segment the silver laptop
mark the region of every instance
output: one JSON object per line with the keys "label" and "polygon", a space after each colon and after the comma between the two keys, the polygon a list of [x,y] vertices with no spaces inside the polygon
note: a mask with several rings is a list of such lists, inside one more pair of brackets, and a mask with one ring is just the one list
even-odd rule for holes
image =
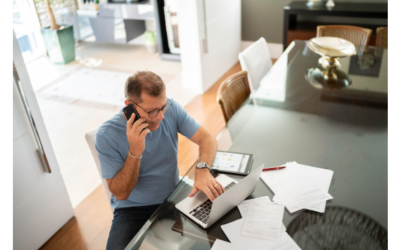
{"label": "silver laptop", "polygon": [[216,178],[225,188],[225,193],[224,193],[213,201],[212,203],[208,198],[204,192],[199,192],[192,198],[186,198],[176,205],[176,208],[202,227],[207,228],[214,224],[219,219],[240,203],[254,191],[260,176],[265,165],[263,164],[247,176],[238,182],[224,174],[220,174]]}

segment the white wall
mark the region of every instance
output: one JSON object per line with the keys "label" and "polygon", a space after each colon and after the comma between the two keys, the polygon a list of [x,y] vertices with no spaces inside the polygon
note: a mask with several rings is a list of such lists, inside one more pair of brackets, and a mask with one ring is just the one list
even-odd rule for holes
{"label": "white wall", "polygon": [[241,0],[206,0],[206,16],[208,52],[202,55],[203,73],[203,92],[207,90],[232,67],[238,62],[238,56],[241,46]]}
{"label": "white wall", "polygon": [[202,69],[201,58],[202,48],[200,44],[200,37],[198,17],[197,4],[198,0],[191,1],[183,0],[178,0],[178,17],[179,37],[181,53],[182,81],[182,87],[195,90],[199,94],[203,93],[202,74]]}
{"label": "white wall", "polygon": [[182,0],[178,0],[179,31],[179,35],[181,50],[182,76],[182,87],[195,90],[199,94],[203,94],[210,87],[232,67],[238,62],[238,56],[241,46],[241,0],[220,0],[216,1],[208,0],[198,0],[192,1]]}

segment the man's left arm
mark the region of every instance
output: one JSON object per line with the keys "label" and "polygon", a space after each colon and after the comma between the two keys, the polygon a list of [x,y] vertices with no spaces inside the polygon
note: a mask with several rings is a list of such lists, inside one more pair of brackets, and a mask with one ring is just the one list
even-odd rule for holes
{"label": "man's left arm", "polygon": [[[195,176],[195,180],[194,185],[189,197],[193,197],[198,191],[203,191],[208,197],[212,202],[220,195],[225,192],[224,188],[211,174],[207,168],[203,168],[201,169],[196,169]],[[204,127],[200,126],[196,133],[189,139],[193,142],[199,145],[199,158],[198,162],[204,162],[211,168],[213,164],[215,158],[217,147],[217,141]]]}

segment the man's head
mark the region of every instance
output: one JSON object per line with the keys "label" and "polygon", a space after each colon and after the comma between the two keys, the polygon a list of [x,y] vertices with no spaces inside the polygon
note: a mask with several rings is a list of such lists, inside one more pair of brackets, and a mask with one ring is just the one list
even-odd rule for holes
{"label": "man's head", "polygon": [[160,122],[164,119],[164,115],[160,112],[153,118],[149,117],[149,112],[161,109],[167,105],[167,101],[166,94],[165,85],[161,78],[153,72],[147,71],[139,71],[134,74],[127,79],[125,86],[125,105],[133,104],[141,117],[145,118],[149,124],[148,128],[152,131],[158,129]]}

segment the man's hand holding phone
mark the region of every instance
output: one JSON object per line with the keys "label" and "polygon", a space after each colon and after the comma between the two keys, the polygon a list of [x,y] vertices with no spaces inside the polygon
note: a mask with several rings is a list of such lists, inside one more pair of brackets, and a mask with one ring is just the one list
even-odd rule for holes
{"label": "man's hand holding phone", "polygon": [[141,157],[143,152],[145,148],[145,138],[148,133],[151,131],[147,128],[150,124],[146,123],[146,118],[141,118],[134,122],[136,116],[137,115],[133,113],[127,123],[126,132],[127,137],[130,147],[130,152],[133,156],[140,157]]}

